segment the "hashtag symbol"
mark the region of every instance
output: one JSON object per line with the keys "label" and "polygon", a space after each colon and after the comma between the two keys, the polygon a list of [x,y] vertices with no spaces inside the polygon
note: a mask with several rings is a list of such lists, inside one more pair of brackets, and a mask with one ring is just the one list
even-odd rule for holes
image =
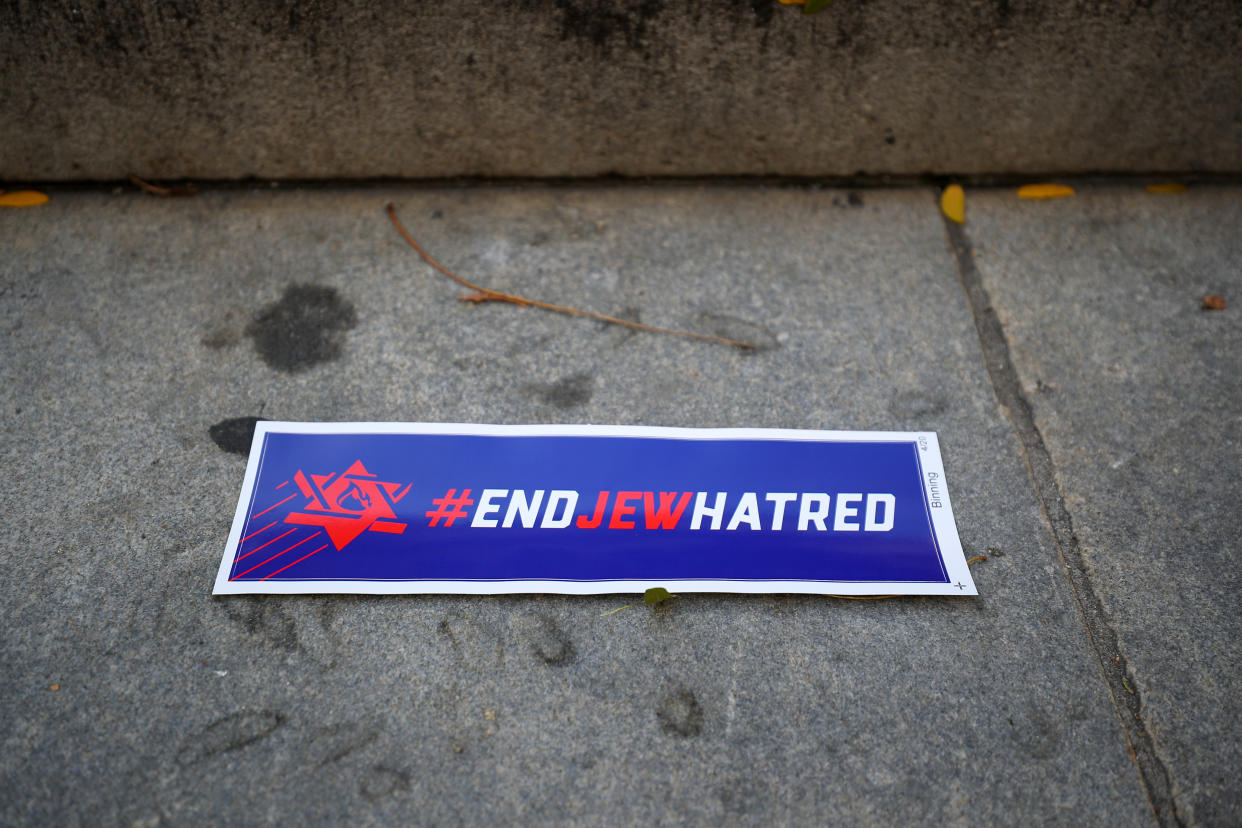
{"label": "hashtag symbol", "polygon": [[436,510],[425,512],[426,516],[430,518],[429,527],[436,527],[443,517],[445,527],[451,527],[457,518],[465,517],[468,513],[460,507],[473,505],[474,501],[470,499],[471,489],[465,489],[459,497],[456,488],[448,490],[444,497],[433,499],[432,503],[438,507]]}

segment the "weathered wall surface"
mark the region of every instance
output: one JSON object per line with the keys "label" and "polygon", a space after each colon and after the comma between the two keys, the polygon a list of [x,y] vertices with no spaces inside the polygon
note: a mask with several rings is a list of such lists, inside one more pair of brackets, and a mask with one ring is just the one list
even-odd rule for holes
{"label": "weathered wall surface", "polygon": [[771,174],[808,175],[1113,171],[1241,171],[1242,158],[1242,4],[1232,0],[1119,0],[1115,2],[1048,0],[840,0],[816,17],[768,0],[562,0],[374,2],[335,0],[0,0],[0,179],[116,179],[131,173],[154,178],[529,176]]}

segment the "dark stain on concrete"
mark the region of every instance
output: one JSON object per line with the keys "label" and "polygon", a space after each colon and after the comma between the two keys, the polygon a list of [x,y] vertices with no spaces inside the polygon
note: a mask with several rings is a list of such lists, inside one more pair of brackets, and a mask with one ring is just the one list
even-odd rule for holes
{"label": "dark stain on concrete", "polygon": [[575,408],[587,404],[593,398],[595,379],[591,374],[581,373],[566,377],[549,384],[529,384],[526,389],[542,403],[564,410]]}
{"label": "dark stain on concrete", "polygon": [[769,26],[773,17],[777,0],[746,0],[750,7],[755,17],[755,24],[757,28],[765,28]]}
{"label": "dark stain on concrete", "polygon": [[689,738],[697,736],[702,732],[703,722],[703,714],[702,709],[694,693],[687,688],[676,688],[663,695],[656,709],[656,716],[663,733],[681,738]]}
{"label": "dark stain on concrete", "polygon": [[282,713],[268,711],[236,713],[220,718],[186,741],[178,755],[178,763],[184,766],[203,761],[216,755],[241,749],[268,736],[286,720]]}
{"label": "dark stain on concrete", "polygon": [[602,52],[607,53],[615,40],[619,40],[632,50],[641,50],[646,41],[648,26],[664,11],[664,0],[570,0],[553,0],[559,18],[561,40],[575,39],[589,43]]}
{"label": "dark stain on concrete", "polygon": [[381,765],[376,765],[367,771],[361,780],[359,789],[361,794],[370,801],[374,802],[397,795],[408,790],[410,786],[411,778],[409,773]]}
{"label": "dark stain on concrete", "polygon": [[315,764],[320,767],[335,763],[373,743],[380,736],[380,729],[376,724],[357,721],[340,723],[322,728],[316,734],[311,752],[319,758]]}
{"label": "dark stain on concrete", "polygon": [[561,629],[552,617],[543,617],[539,627],[532,639],[532,647],[534,654],[547,666],[561,666],[573,663],[576,659],[576,649],[568,634]]}
{"label": "dark stain on concrete", "polygon": [[860,208],[864,206],[864,201],[860,194],[856,192],[849,192],[847,198],[847,202],[850,207],[856,208]]}
{"label": "dark stain on concrete", "polygon": [[754,349],[738,349],[743,356],[750,357],[760,353],[774,350],[779,347],[779,342],[771,331],[762,325],[729,315],[705,311],[701,311],[693,316],[688,330],[753,344]]}
{"label": "dark stain on concrete", "polygon": [[240,338],[237,331],[223,328],[214,331],[206,335],[201,339],[201,343],[206,347],[213,350],[222,350],[233,346],[237,344]]}
{"label": "dark stain on concrete", "polygon": [[907,422],[938,417],[948,409],[948,401],[944,395],[917,391],[902,391],[893,396],[888,405],[889,413],[898,421]]}
{"label": "dark stain on concrete", "polygon": [[1013,13],[1013,11],[1010,0],[996,0],[995,5],[996,19],[999,26],[1006,26],[1010,23]]}
{"label": "dark stain on concrete", "polygon": [[1045,760],[1053,758],[1059,750],[1061,740],[1059,730],[1049,715],[1032,703],[1028,703],[1027,708],[1016,724],[1011,716],[1007,719],[1014,729],[1012,733],[1014,739],[1022,750],[1034,759]]}
{"label": "dark stain on concrete", "polygon": [[227,617],[244,630],[246,634],[288,652],[292,652],[301,648],[295,620],[285,612],[279,604],[271,601],[249,597],[238,597],[222,600],[221,604]]}
{"label": "dark stain on concrete", "polygon": [[494,629],[477,618],[466,614],[457,608],[448,611],[438,625],[438,630],[447,640],[462,666],[479,669],[491,669],[503,663],[504,659],[504,642]]}
{"label": "dark stain on concrete", "polygon": [[340,296],[335,288],[316,285],[289,285],[280,300],[265,307],[246,328],[246,335],[253,339],[256,350],[265,363],[274,369],[289,373],[296,373],[341,358],[346,332],[357,325],[357,317],[353,304]]}
{"label": "dark stain on concrete", "polygon": [[213,442],[224,451],[243,456],[248,456],[257,422],[266,419],[261,417],[247,416],[223,420],[209,427],[208,433]]}

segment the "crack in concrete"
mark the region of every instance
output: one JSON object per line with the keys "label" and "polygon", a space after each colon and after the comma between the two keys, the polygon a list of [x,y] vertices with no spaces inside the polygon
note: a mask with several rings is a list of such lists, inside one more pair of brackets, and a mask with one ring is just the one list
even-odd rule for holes
{"label": "crack in concrete", "polygon": [[1024,457],[1044,515],[1050,527],[1086,631],[1096,653],[1129,749],[1158,825],[1182,827],[1185,823],[1177,811],[1170,771],[1158,755],[1142,714],[1142,702],[1126,660],[1119,649],[1118,638],[1094,589],[1080,544],[1056,476],[1052,457],[1035,422],[1032,406],[1022,391],[1004,331],[974,261],[972,246],[963,227],[944,217],[944,222],[959,274],[973,316],[992,388],[999,404],[1005,410],[1022,444]]}

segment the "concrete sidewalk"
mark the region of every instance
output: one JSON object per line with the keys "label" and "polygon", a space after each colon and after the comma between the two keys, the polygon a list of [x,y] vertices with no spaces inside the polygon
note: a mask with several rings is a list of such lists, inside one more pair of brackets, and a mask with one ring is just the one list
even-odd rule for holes
{"label": "concrete sidewalk", "polygon": [[[932,191],[684,186],[225,189],[177,200],[129,192],[56,192],[44,208],[0,211],[0,385],[5,628],[0,635],[0,819],[4,824],[89,823],[622,823],[1231,824],[1242,815],[1237,537],[1232,525],[1242,501],[1242,334],[1236,310],[1200,311],[1207,292],[1242,303],[1242,188],[1206,188],[1161,198],[1132,185],[1085,187],[1069,201],[1021,202],[1008,191],[969,192],[966,228],[946,228]],[[628,596],[211,598],[210,592],[244,470],[241,417],[275,419],[612,423],[938,431],[966,554],[989,556],[974,567],[979,598],[854,601],[810,597],[698,595],[600,617]],[[757,342],[757,353],[508,306],[460,304],[461,289],[420,262],[382,214],[389,200],[433,256],[486,286],[641,320]]]}

